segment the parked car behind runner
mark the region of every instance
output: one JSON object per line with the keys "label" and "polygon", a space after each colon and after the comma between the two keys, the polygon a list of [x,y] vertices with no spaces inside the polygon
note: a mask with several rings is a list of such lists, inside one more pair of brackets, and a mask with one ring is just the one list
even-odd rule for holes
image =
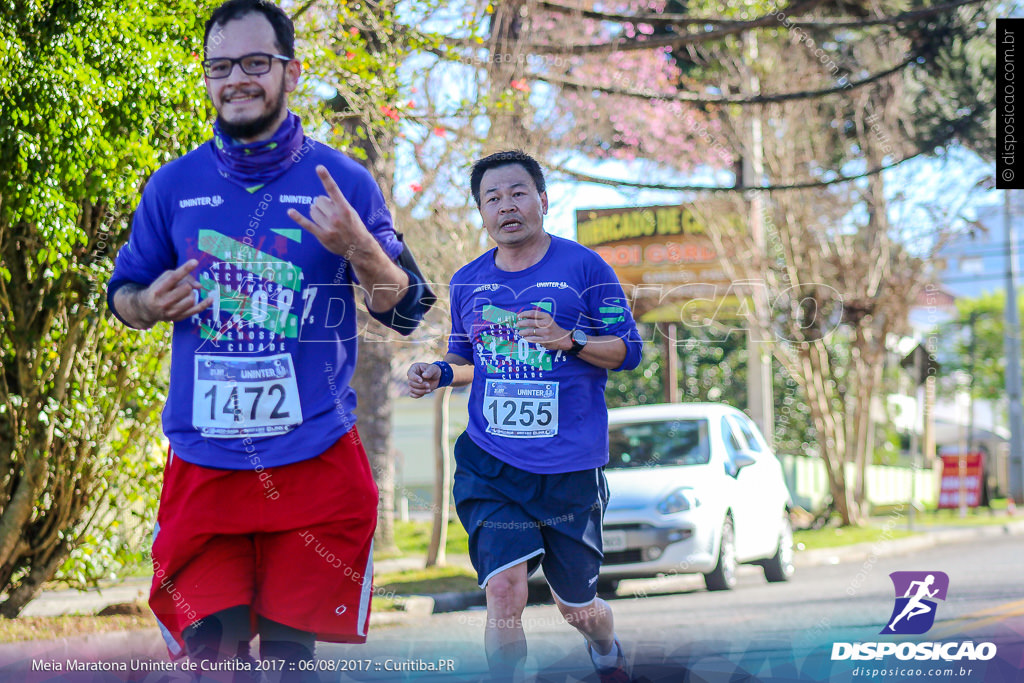
{"label": "parked car behind runner", "polygon": [[710,403],[650,405],[609,410],[610,462],[605,469],[611,498],[604,522],[604,560],[598,585],[604,591],[614,591],[620,579],[695,573],[703,573],[708,590],[730,590],[736,585],[737,563],[760,564],[769,582],[787,581],[793,575],[792,530],[788,512],[792,500],[780,464],[754,423],[740,411],[725,404]]}

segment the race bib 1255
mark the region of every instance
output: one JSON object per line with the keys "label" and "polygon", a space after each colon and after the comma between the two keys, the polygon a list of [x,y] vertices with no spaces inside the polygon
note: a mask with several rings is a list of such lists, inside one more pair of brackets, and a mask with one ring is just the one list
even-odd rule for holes
{"label": "race bib 1255", "polygon": [[558,383],[546,381],[503,380],[489,379],[485,382],[483,406],[483,415],[487,423],[487,433],[510,438],[543,438],[556,436],[558,432]]}

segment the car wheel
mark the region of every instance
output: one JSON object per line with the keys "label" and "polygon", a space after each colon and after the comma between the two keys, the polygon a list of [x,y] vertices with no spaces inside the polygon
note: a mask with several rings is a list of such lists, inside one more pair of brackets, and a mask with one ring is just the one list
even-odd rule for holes
{"label": "car wheel", "polygon": [[793,537],[792,526],[788,514],[784,514],[778,546],[774,555],[761,563],[768,582],[785,582],[791,578],[795,570],[793,563]]}
{"label": "car wheel", "polygon": [[617,579],[610,579],[600,578],[597,583],[597,591],[598,595],[603,595],[614,596],[618,588],[620,581]]}
{"label": "car wheel", "polygon": [[735,548],[735,540],[733,522],[731,517],[727,517],[722,528],[717,565],[712,572],[704,574],[705,583],[709,591],[732,590],[736,584],[736,570],[737,564]]}

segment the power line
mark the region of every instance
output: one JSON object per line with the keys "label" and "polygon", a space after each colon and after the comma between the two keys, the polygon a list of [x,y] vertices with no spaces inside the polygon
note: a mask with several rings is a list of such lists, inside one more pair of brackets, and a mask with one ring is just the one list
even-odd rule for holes
{"label": "power line", "polygon": [[851,81],[843,77],[837,86],[819,89],[755,95],[710,97],[695,93],[680,91],[672,93],[659,93],[648,90],[640,90],[624,86],[604,86],[565,76],[535,73],[526,75],[532,79],[571,89],[593,91],[650,101],[657,100],[668,102],[684,102],[703,105],[723,105],[728,104],[751,105],[776,103],[804,99],[815,99],[835,94],[839,94],[874,83],[900,71],[914,63],[918,58],[917,53],[912,53],[893,67],[874,73],[855,81]]}

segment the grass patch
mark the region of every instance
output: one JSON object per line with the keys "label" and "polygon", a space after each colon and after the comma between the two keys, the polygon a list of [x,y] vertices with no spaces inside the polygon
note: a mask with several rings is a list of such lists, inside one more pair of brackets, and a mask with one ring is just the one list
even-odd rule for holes
{"label": "grass patch", "polygon": [[372,598],[372,611],[376,613],[385,612],[395,612],[404,611],[404,606],[403,601],[399,598],[391,598],[374,595]]}
{"label": "grass patch", "polygon": [[104,632],[131,631],[158,627],[156,621],[145,602],[139,601],[143,614],[123,614],[108,616],[82,615],[66,615],[50,617],[20,617],[12,619],[0,619],[0,643],[23,642],[37,640],[52,640]]}
{"label": "grass patch", "polygon": [[928,511],[921,514],[915,515],[914,524],[925,526],[959,526],[966,527],[977,526],[1000,525],[1022,519],[1021,515],[1010,516],[1005,512],[1005,503],[1002,510],[994,508],[991,512],[987,508],[967,509],[967,517],[961,518],[958,510],[945,509]]}
{"label": "grass patch", "polygon": [[[407,522],[395,521],[395,534],[396,544],[400,550],[399,556],[414,555],[426,555],[431,537],[432,523],[423,521],[411,521]],[[468,536],[460,522],[454,520],[448,523],[446,546],[446,553],[464,555],[468,554]],[[387,559],[380,555],[376,555],[377,559]]]}
{"label": "grass patch", "polygon": [[443,566],[380,574],[375,577],[375,590],[380,594],[394,593],[399,595],[432,594],[447,592],[468,591],[478,590],[476,574],[471,569],[455,566]]}
{"label": "grass patch", "polygon": [[802,530],[794,531],[794,544],[803,544],[803,549],[807,550],[838,547],[860,543],[871,543],[908,537],[916,534],[903,528],[886,528],[875,526],[863,527],[829,527],[819,530]]}

